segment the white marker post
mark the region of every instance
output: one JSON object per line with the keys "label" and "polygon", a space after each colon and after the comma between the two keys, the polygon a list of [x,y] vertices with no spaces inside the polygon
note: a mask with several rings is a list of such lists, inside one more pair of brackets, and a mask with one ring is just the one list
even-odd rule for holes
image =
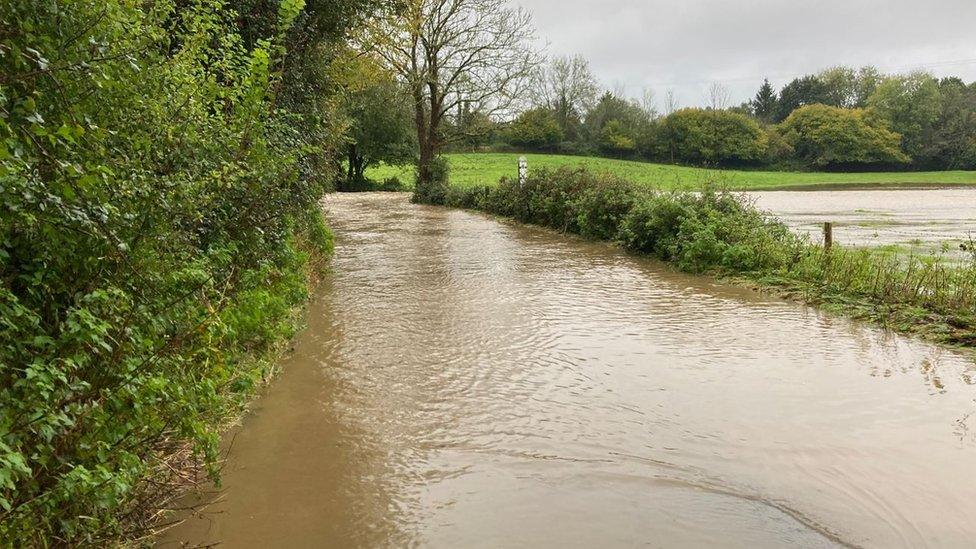
{"label": "white marker post", "polygon": [[519,184],[520,188],[524,187],[527,177],[528,171],[527,160],[524,156],[520,156],[518,160],[518,172]]}

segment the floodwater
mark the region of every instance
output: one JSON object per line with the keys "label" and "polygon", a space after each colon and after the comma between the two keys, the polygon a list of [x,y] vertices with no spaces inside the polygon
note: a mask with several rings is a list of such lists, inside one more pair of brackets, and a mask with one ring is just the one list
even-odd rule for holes
{"label": "floodwater", "polygon": [[752,192],[746,194],[754,198],[758,207],[771,212],[797,231],[809,234],[815,239],[821,239],[823,222],[834,222],[835,242],[858,246],[896,245],[928,253],[941,251],[942,242],[948,243],[948,251],[959,251],[959,244],[976,238],[976,188],[968,187],[943,188],[912,188],[861,190],[821,190]]}
{"label": "floodwater", "polygon": [[219,543],[227,547],[554,547],[971,547],[976,540],[976,365],[970,356],[706,279],[676,273],[654,261],[630,256],[613,247],[462,211],[411,205],[403,194],[329,196],[326,206],[338,238],[334,269],[311,306],[307,330],[298,337],[281,375],[228,440],[229,456],[219,497],[205,494],[186,502],[211,504],[163,537],[162,547]]}

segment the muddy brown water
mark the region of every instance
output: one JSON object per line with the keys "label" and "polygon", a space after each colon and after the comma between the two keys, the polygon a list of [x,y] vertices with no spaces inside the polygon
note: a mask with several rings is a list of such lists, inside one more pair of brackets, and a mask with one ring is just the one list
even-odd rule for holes
{"label": "muddy brown water", "polygon": [[338,238],[334,269],[310,307],[308,327],[297,339],[280,376],[229,440],[230,449],[221,492],[198,495],[186,503],[210,505],[165,535],[160,546],[220,544],[225,547],[925,547],[967,547],[976,541],[976,370],[972,357],[707,279],[679,274],[656,262],[630,256],[613,247],[461,211],[411,205],[403,194],[329,196],[326,206]]}

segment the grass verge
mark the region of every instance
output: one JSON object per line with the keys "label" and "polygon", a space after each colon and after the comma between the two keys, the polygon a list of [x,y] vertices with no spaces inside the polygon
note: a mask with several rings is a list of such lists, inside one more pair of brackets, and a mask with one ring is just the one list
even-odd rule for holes
{"label": "grass verge", "polygon": [[[449,162],[452,184],[460,187],[492,185],[503,177],[514,177],[517,173],[517,160],[519,156],[526,156],[530,169],[554,169],[562,167],[582,167],[597,173],[610,173],[634,183],[664,189],[695,189],[708,182],[720,182],[724,187],[737,190],[750,190],[844,186],[921,185],[976,185],[976,171],[845,173],[729,170],[709,169],[592,157],[538,154],[492,153],[457,153],[444,155]],[[395,177],[404,182],[413,181],[413,167],[384,166],[369,169],[367,175],[377,181]]]}

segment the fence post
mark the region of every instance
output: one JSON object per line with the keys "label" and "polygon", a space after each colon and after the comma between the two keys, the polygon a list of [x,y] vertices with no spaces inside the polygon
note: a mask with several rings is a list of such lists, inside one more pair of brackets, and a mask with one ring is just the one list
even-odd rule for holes
{"label": "fence post", "polygon": [[832,248],[833,240],[833,231],[832,233],[833,226],[833,222],[824,222],[823,228],[824,234],[824,250],[828,251]]}
{"label": "fence post", "polygon": [[528,168],[527,164],[527,160],[524,156],[520,156],[518,160],[518,175],[519,185],[520,189],[523,188],[527,178]]}

